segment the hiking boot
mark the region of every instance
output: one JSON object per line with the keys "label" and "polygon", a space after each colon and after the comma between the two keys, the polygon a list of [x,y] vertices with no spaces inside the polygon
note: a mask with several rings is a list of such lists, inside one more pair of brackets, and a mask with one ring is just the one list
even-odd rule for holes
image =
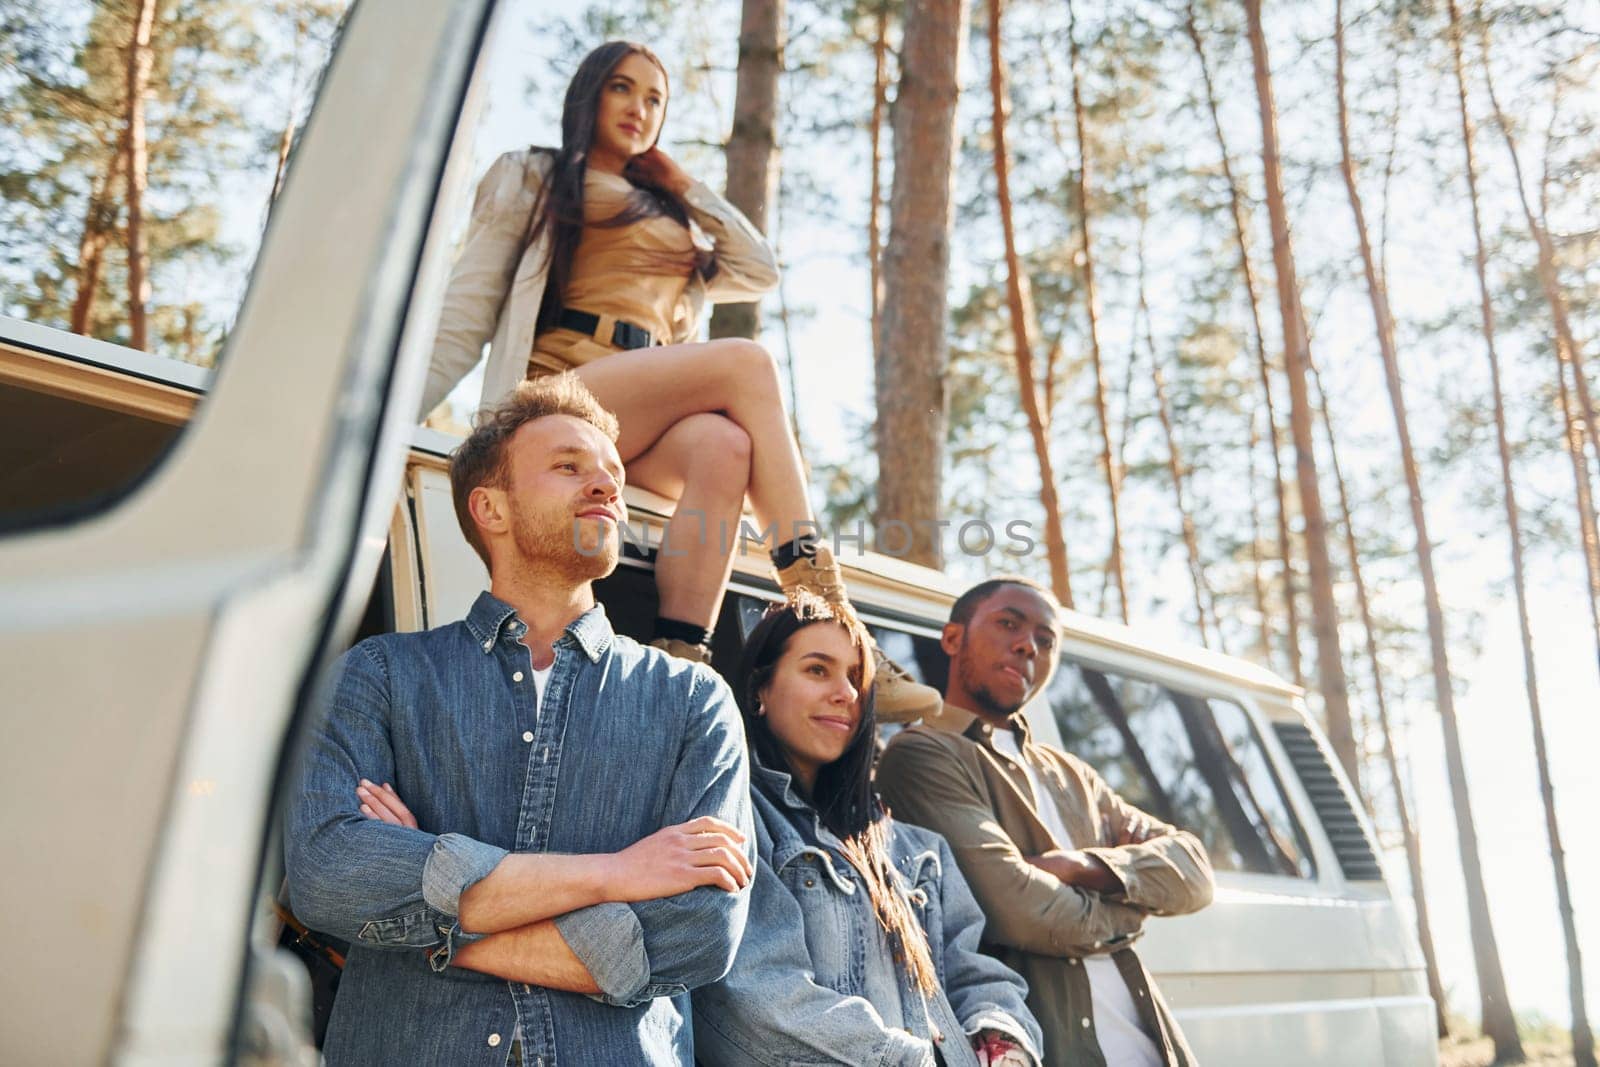
{"label": "hiking boot", "polygon": [[855,619],[854,610],[849,601],[840,569],[830,547],[817,543],[814,557],[801,556],[788,567],[775,571],[776,582],[786,594],[795,590],[804,590],[822,599],[835,609],[840,610],[851,620]]}
{"label": "hiking boot", "polygon": [[[936,689],[919,683],[903,668],[886,657],[874,640],[872,652],[875,667],[874,704],[878,720],[884,723],[906,723],[934,713],[942,706],[942,697]],[[857,617],[849,601],[840,569],[830,547],[819,544],[814,557],[801,557],[789,566],[776,572],[776,579],[781,589],[787,594],[795,590],[804,590],[821,598],[852,621]]]}
{"label": "hiking boot", "polygon": [[650,642],[650,646],[661,650],[670,655],[693,662],[711,665],[712,654],[709,647],[690,643],[676,638],[657,638]]}
{"label": "hiking boot", "polygon": [[872,646],[875,674],[873,689],[875,713],[879,723],[908,723],[935,716],[943,705],[942,696],[937,689],[918,682],[903,668],[887,657],[874,640]]}

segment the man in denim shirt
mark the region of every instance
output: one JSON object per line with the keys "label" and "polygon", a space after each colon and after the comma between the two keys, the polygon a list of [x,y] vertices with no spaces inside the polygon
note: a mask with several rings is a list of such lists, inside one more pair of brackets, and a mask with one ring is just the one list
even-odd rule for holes
{"label": "man in denim shirt", "polygon": [[487,414],[451,460],[453,492],[463,531],[488,565],[491,583],[463,621],[423,633],[381,635],[358,644],[342,659],[328,717],[310,739],[289,808],[286,847],[291,902],[303,922],[352,942],[324,1049],[328,1064],[423,1064],[692,1063],[689,990],[726,974],[744,928],[753,855],[744,732],[730,693],[714,672],[615,636],[589,585],[615,568],[623,510],[616,422],[571,374],[524,384]]}

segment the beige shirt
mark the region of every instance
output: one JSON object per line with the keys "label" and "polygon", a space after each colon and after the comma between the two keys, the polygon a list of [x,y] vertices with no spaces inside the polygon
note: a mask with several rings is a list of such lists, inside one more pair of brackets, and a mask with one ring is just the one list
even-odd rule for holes
{"label": "beige shirt", "polygon": [[[1193,1067],[1195,1060],[1171,1014],[1130,945],[1141,935],[1146,916],[1192,913],[1210,902],[1215,881],[1203,847],[1193,835],[1144,815],[1157,827],[1157,835],[1140,845],[1116,845],[1132,817],[1144,814],[1125,802],[1082,760],[1031,740],[1025,720],[1015,719],[1021,756],[1035,772],[1041,797],[1023,769],[995,750],[994,730],[969,712],[946,705],[937,717],[903,731],[890,740],[877,771],[877,787],[896,818],[927,827],[945,836],[986,918],[985,947],[1028,979],[1028,1004],[1044,1030],[1046,1063],[1066,1067],[1107,1067],[1097,1036],[1091,982],[1082,963],[1086,957],[1109,956],[1132,995],[1142,1025],[1167,1067]],[[1101,859],[1120,880],[1125,892],[1105,895],[1066,885],[1024,858],[1062,847],[1078,847]],[[1053,804],[1072,841],[1061,842],[1039,810],[1044,801]]]}
{"label": "beige shirt", "polygon": [[[548,233],[535,242],[527,240],[533,208],[554,156],[545,149],[521,149],[500,156],[478,184],[466,238],[451,275],[441,310],[420,413],[430,412],[477,363],[487,342],[489,350],[481,402],[495,403],[525,377],[547,276]],[[777,287],[777,262],[765,239],[738,210],[699,181],[684,196],[693,225],[714,248],[716,269],[707,276],[692,272],[671,324],[670,340],[680,343],[693,335],[705,303],[751,301]]]}
{"label": "beige shirt", "polygon": [[649,330],[655,338],[664,340],[672,336],[676,309],[695,267],[695,248],[689,229],[667,215],[653,215],[622,226],[600,225],[629,207],[636,188],[622,176],[591,170],[587,172],[584,211],[586,224],[574,255],[563,301],[565,307],[596,314],[608,314]]}

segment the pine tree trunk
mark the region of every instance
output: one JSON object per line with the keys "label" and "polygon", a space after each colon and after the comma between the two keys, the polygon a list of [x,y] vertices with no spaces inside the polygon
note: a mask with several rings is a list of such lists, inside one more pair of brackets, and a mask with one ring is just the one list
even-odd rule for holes
{"label": "pine tree trunk", "polygon": [[1246,455],[1251,537],[1250,554],[1253,600],[1258,620],[1258,639],[1262,661],[1271,664],[1272,643],[1265,586],[1262,570],[1260,503],[1257,494],[1258,475],[1256,461],[1259,438],[1253,411],[1250,420],[1249,442]]}
{"label": "pine tree trunk", "polygon": [[273,184],[268,202],[275,202],[281,192],[292,147],[295,125],[291,115],[281,132],[277,150]]}
{"label": "pine tree trunk", "polygon": [[1107,386],[1099,336],[1098,309],[1092,246],[1089,196],[1091,188],[1090,155],[1086,135],[1085,110],[1082,99],[1080,69],[1080,51],[1076,36],[1076,21],[1073,0],[1067,0],[1070,87],[1079,157],[1075,180],[1087,328],[1095,387],[1095,403],[1101,439],[1101,462],[1108,492],[1111,544],[1107,567],[1118,593],[1120,618],[1126,623],[1130,619],[1121,534],[1118,474],[1114,469],[1106,396]]}
{"label": "pine tree trunk", "polygon": [[94,310],[103,269],[105,251],[114,230],[117,211],[114,191],[121,175],[125,159],[124,141],[119,137],[107,158],[101,182],[91,190],[79,246],[76,275],[77,287],[69,322],[70,331],[92,337],[94,322]]}
{"label": "pine tree trunk", "polygon": [[[1213,626],[1218,637],[1218,647],[1226,651],[1221,642],[1221,625],[1215,614],[1215,599],[1205,577],[1196,528],[1187,498],[1183,460],[1161,362],[1155,345],[1145,285],[1145,214],[1141,202],[1137,244],[1137,294],[1136,319],[1143,317],[1143,339],[1150,363],[1159,420],[1167,447],[1167,465],[1184,544],[1196,610],[1196,620],[1202,645],[1211,648],[1211,631]],[[1212,628],[1207,624],[1208,610],[1212,615]]]}
{"label": "pine tree trunk", "polygon": [[957,71],[968,33],[968,7],[959,0],[909,0],[905,11],[899,89],[894,114],[894,169],[890,205],[890,232],[884,255],[884,295],[880,355],[875,367],[876,428],[879,478],[876,524],[880,541],[899,547],[898,523],[909,528],[910,547],[903,557],[936,568],[942,561],[935,523],[940,510],[947,413],[946,379],[948,363],[946,298],[953,210],[952,182],[956,143],[955,120],[959,89]]}
{"label": "pine tree trunk", "polygon": [[[1233,230],[1239,253],[1240,271],[1246,293],[1272,457],[1278,543],[1287,631],[1287,648],[1291,676],[1296,685],[1305,686],[1300,649],[1299,611],[1294,581],[1293,555],[1289,524],[1286,484],[1282,463],[1280,434],[1271,385],[1271,366],[1262,325],[1259,294],[1249,248],[1248,216],[1239,184],[1235,178],[1230,153],[1221,123],[1217,96],[1192,3],[1186,9],[1185,29],[1199,60],[1213,131],[1219,147],[1221,165],[1228,192]],[[1264,650],[1270,655],[1270,643]]]}
{"label": "pine tree trunk", "polygon": [[127,48],[126,143],[126,190],[130,347],[137,349],[147,348],[147,312],[150,290],[147,274],[148,264],[144,230],[143,201],[147,183],[148,153],[146,134],[145,100],[153,61],[151,45],[157,0],[140,0]]}
{"label": "pine tree trunk", "polygon": [[1485,30],[1484,53],[1485,84],[1498,127],[1505,142],[1512,165],[1518,197],[1530,234],[1536,245],[1536,273],[1551,310],[1559,354],[1573,366],[1576,392],[1580,412],[1592,448],[1600,455],[1600,431],[1584,365],[1584,357],[1570,324],[1566,297],[1559,280],[1553,243],[1544,222],[1534,211],[1528,198],[1516,143],[1497,96],[1491,71],[1488,65],[1488,44]]}
{"label": "pine tree trunk", "polygon": [[[1183,464],[1163,375],[1153,341],[1147,334],[1147,347],[1151,361],[1159,417],[1168,449],[1168,469],[1173,488],[1196,606],[1196,618],[1202,645],[1210,648],[1212,643],[1207,624],[1210,597],[1199,550],[1196,528],[1185,493]],[[1215,626],[1220,639],[1220,623]]]}
{"label": "pine tree trunk", "polygon": [[[778,94],[784,44],[785,0],[743,0],[739,40],[739,53],[732,131],[725,150],[727,172],[726,197],[759,231],[767,232],[767,211],[776,178],[776,125]],[[710,321],[709,336],[755,338],[760,332],[760,302],[716,304]]]}
{"label": "pine tree trunk", "polygon": [[1330,740],[1352,783],[1360,781],[1338,630],[1338,611],[1334,600],[1326,524],[1318,482],[1307,381],[1310,349],[1301,307],[1282,180],[1269,62],[1261,19],[1260,0],[1244,0],[1262,133],[1263,168],[1285,349],[1285,364],[1290,396],[1290,419],[1301,504],[1317,650],[1318,678]]}
{"label": "pine tree trunk", "polygon": [[793,342],[793,332],[789,305],[786,294],[787,276],[781,268],[785,261],[781,241],[786,208],[785,186],[780,177],[775,190],[773,231],[774,229],[773,251],[780,268],[777,291],[779,319],[785,354],[785,378],[788,389],[788,409],[791,429],[804,472],[809,480],[811,469],[808,459],[799,415],[800,403],[796,371],[797,362]]}
{"label": "pine tree trunk", "polygon": [[870,325],[874,359],[876,364],[881,343],[880,335],[883,298],[881,212],[882,131],[884,114],[887,104],[888,74],[888,0],[880,0],[875,17],[874,42],[874,95],[870,122],[871,164],[868,224],[868,246],[870,281]]}
{"label": "pine tree trunk", "polygon": [[[1361,565],[1350,500],[1342,470],[1327,395],[1314,363],[1311,370],[1318,395],[1319,408],[1346,535],[1347,553],[1365,638],[1365,651],[1370,667],[1384,761],[1393,785],[1396,808],[1409,875],[1419,940],[1424,959],[1427,983],[1436,1008],[1436,1027],[1440,1038],[1448,1034],[1447,998],[1437,961],[1425,891],[1419,839],[1411,819],[1405,784],[1401,773],[1386,696],[1369,597]],[[1368,803],[1370,815],[1374,806]]]}
{"label": "pine tree trunk", "polygon": [[[1546,229],[1533,212],[1526,194],[1517,146],[1498,100],[1488,62],[1488,43],[1486,32],[1483,47],[1485,80],[1491,106],[1509,153],[1522,210],[1537,251],[1537,274],[1553,318],[1559,374],[1565,390],[1567,368],[1570,364],[1578,404],[1575,412],[1570,411],[1572,397],[1566,397],[1564,411],[1568,411],[1567,438],[1569,450],[1574,450],[1573,462],[1578,483],[1580,533],[1588,572],[1591,615],[1600,656],[1600,543],[1583,441],[1586,436],[1590,447],[1600,455],[1600,430],[1597,430],[1580,348],[1576,343],[1568,318],[1566,301],[1556,273],[1553,248]],[[1582,421],[1578,427],[1571,424],[1574,416]]]}
{"label": "pine tree trunk", "polygon": [[1033,350],[1038,330],[1029,279],[1017,251],[1009,182],[1010,163],[1007,142],[1007,125],[1010,109],[1006,70],[1001,50],[1001,0],[988,0],[989,24],[988,32],[992,107],[992,137],[994,164],[1007,270],[1007,293],[1019,392],[1040,473],[1040,501],[1044,516],[1044,533],[1052,587],[1064,606],[1073,604],[1067,548],[1062,529],[1061,514],[1049,444],[1049,417],[1041,408],[1035,374]]}
{"label": "pine tree trunk", "polygon": [[[1114,458],[1111,468],[1115,481],[1114,487],[1119,496],[1125,483],[1127,446],[1130,438],[1134,413],[1131,401],[1137,360],[1138,337],[1138,314],[1137,309],[1130,330],[1130,343],[1119,394],[1124,401],[1115,444]],[[1113,572],[1108,567],[1102,574],[1097,610],[1097,614],[1104,616],[1107,612],[1107,607]],[[1116,546],[1108,545],[1108,559]]]}
{"label": "pine tree trunk", "polygon": [[304,6],[300,6],[295,9],[294,28],[291,51],[292,61],[289,80],[290,84],[283,128],[279,137],[273,183],[269,197],[269,208],[280,196],[293,144],[300,87],[301,54],[309,29],[309,15]]}
{"label": "pine tree trunk", "polygon": [[1573,407],[1565,362],[1558,362],[1557,367],[1563,443],[1573,469],[1575,489],[1575,499],[1579,522],[1580,538],[1587,572],[1590,596],[1591,623],[1600,642],[1600,577],[1600,535],[1597,535],[1594,498],[1585,451],[1585,434],[1583,424]]}
{"label": "pine tree trunk", "polygon": [[[1475,240],[1474,261],[1479,288],[1480,319],[1489,362],[1498,452],[1524,663],[1525,682],[1534,737],[1536,760],[1568,961],[1574,1059],[1576,1067],[1596,1067],[1594,1040],[1587,1018],[1582,963],[1550,778],[1527,602],[1519,508],[1515,496],[1512,457],[1506,421],[1492,302],[1487,277],[1487,257],[1480,214],[1473,132],[1468,108],[1460,35],[1460,22],[1455,0],[1450,0],[1451,39],[1467,180]],[[1586,565],[1589,571],[1592,619],[1600,642],[1600,619],[1594,619],[1597,571],[1592,536],[1586,539]],[[1587,488],[1587,470],[1580,444],[1574,453],[1580,490]],[[1569,408],[1563,369],[1561,391],[1564,410]],[[1582,515],[1593,516],[1591,503],[1580,501]],[[1593,522],[1584,533],[1592,535]],[[1569,412],[1568,441],[1572,429]]]}

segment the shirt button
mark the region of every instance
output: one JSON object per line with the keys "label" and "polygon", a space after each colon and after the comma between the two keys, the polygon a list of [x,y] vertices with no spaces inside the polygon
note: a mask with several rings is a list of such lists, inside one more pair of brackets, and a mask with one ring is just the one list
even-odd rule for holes
{"label": "shirt button", "polygon": [[1086,1029],[1091,1026],[1091,1019],[1088,1017],[1083,1017],[1081,1020],[1081,1026]]}
{"label": "shirt button", "polygon": [[492,1048],[494,1047],[498,1047],[501,1042],[501,1035],[498,1033],[491,1033],[487,1039],[487,1045]]}
{"label": "shirt button", "polygon": [[1069,965],[1077,966],[1079,962],[1076,958],[1069,958],[1068,961]]}
{"label": "shirt button", "polygon": [[521,682],[524,677],[523,672],[518,671],[513,674],[513,681],[517,682]]}
{"label": "shirt button", "polygon": [[534,739],[534,735],[532,731],[525,731],[522,735],[523,742],[531,743]]}
{"label": "shirt button", "polygon": [[485,651],[490,651],[493,647],[493,640],[486,640],[482,646]]}

